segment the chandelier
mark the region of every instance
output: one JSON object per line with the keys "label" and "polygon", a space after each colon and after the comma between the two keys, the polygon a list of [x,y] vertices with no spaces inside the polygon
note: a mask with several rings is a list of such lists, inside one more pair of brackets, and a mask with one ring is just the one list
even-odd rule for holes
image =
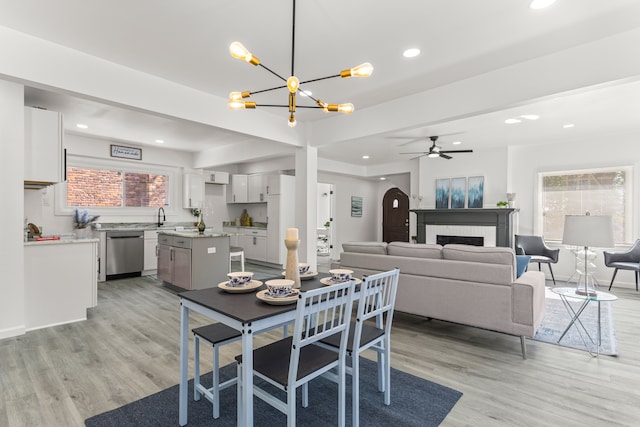
{"label": "chandelier", "polygon": [[[295,113],[297,108],[314,108],[321,109],[325,112],[338,112],[350,115],[355,109],[352,103],[334,104],[329,104],[315,98],[310,93],[300,89],[300,85],[333,78],[368,77],[373,73],[373,67],[369,62],[350,69],[343,70],[338,74],[317,78],[311,80],[301,81],[295,76],[294,61],[295,39],[295,23],[296,1],[293,0],[292,37],[291,62],[291,77],[285,78],[267,67],[254,55],[250,52],[239,42],[235,41],[230,45],[229,50],[232,57],[242,60],[252,65],[261,67],[287,84],[257,91],[230,92],[228,105],[232,110],[251,109],[258,107],[281,107],[288,108],[289,114],[288,125],[293,128],[296,124]],[[288,88],[288,104],[258,104],[252,101],[243,101],[253,95],[284,88]],[[297,105],[297,96],[298,92],[313,100],[316,105],[310,106]]]}

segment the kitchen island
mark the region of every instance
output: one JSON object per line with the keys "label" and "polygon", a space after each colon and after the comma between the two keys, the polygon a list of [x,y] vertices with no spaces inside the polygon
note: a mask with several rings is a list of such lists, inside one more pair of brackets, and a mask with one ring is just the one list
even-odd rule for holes
{"label": "kitchen island", "polygon": [[97,305],[97,281],[98,239],[61,239],[63,240],[32,241],[24,243],[25,287],[25,330],[28,331],[87,319],[87,309]]}
{"label": "kitchen island", "polygon": [[214,287],[226,280],[229,266],[229,251],[230,243],[228,234],[206,231],[201,234],[196,231],[158,231],[158,262],[157,277],[168,285],[188,290],[209,288]]}

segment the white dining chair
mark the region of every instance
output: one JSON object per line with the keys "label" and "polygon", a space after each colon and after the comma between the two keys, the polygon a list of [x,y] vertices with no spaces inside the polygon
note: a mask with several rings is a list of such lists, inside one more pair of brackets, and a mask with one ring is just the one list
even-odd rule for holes
{"label": "white dining chair", "polygon": [[[198,401],[203,394],[212,404],[212,415],[214,419],[219,418],[220,412],[220,408],[219,401],[220,391],[236,384],[237,376],[220,383],[219,368],[219,347],[226,344],[240,340],[241,336],[239,331],[221,323],[217,323],[193,329],[194,339],[194,400]],[[213,354],[212,373],[212,387],[208,388],[204,386],[200,383],[200,344],[201,342],[212,347]]]}
{"label": "white dining chair", "polygon": [[235,258],[239,257],[240,259],[241,267],[240,271],[245,271],[245,264],[244,251],[242,247],[232,246],[230,246],[229,267],[229,272],[233,271],[232,270],[232,261]]}
{"label": "white dining chair", "polygon": [[[359,425],[359,357],[362,352],[368,349],[377,351],[378,385],[378,390],[384,393],[384,405],[390,405],[390,343],[391,329],[399,277],[399,268],[390,271],[368,276],[362,279],[355,318],[350,325],[347,346],[347,354],[351,356],[351,367],[347,367],[346,372],[352,375],[352,423],[354,427]],[[322,340],[320,344],[337,350],[339,344],[333,336]],[[329,372],[324,376],[336,381],[334,373]]]}
{"label": "white dining chair", "polygon": [[[273,395],[265,389],[254,384],[253,394],[270,405],[287,415],[287,427],[296,426],[296,389],[302,385],[302,407],[308,407],[308,382],[332,369],[337,369],[338,395],[338,426],[345,426],[345,363],[348,328],[351,318],[354,290],[354,281],[349,281],[344,283],[325,287],[300,293],[297,303],[293,335],[257,349],[253,353],[253,374],[286,393],[286,402]],[[317,342],[334,335],[339,343],[337,352],[316,345]],[[236,359],[238,363],[238,400],[241,404],[242,356],[238,355]],[[242,406],[239,413],[244,413]]]}

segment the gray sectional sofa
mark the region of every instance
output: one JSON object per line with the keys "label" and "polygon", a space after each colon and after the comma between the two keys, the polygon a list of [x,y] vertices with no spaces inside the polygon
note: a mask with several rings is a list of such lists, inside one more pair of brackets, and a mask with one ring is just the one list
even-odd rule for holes
{"label": "gray sectional sofa", "polygon": [[526,358],[525,337],[533,337],[543,317],[545,305],[545,279],[543,273],[536,271],[526,272],[516,278],[516,257],[513,249],[501,247],[485,247],[451,244],[446,246],[427,244],[368,242],[343,243],[343,251],[339,262],[332,264],[332,268],[347,268],[353,270],[357,276],[373,274],[395,268],[400,268],[400,278],[396,302],[397,311],[458,323],[513,335],[521,337],[522,357]]}

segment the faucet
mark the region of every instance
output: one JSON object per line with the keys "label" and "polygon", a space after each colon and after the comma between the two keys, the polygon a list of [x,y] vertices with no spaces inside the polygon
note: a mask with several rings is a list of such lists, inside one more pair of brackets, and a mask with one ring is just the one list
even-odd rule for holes
{"label": "faucet", "polygon": [[[158,210],[157,218],[158,216],[157,225],[159,227],[160,227],[165,223],[163,222],[167,220],[166,219],[165,213],[163,207],[160,207]],[[161,212],[162,214],[162,220],[161,217]]]}

